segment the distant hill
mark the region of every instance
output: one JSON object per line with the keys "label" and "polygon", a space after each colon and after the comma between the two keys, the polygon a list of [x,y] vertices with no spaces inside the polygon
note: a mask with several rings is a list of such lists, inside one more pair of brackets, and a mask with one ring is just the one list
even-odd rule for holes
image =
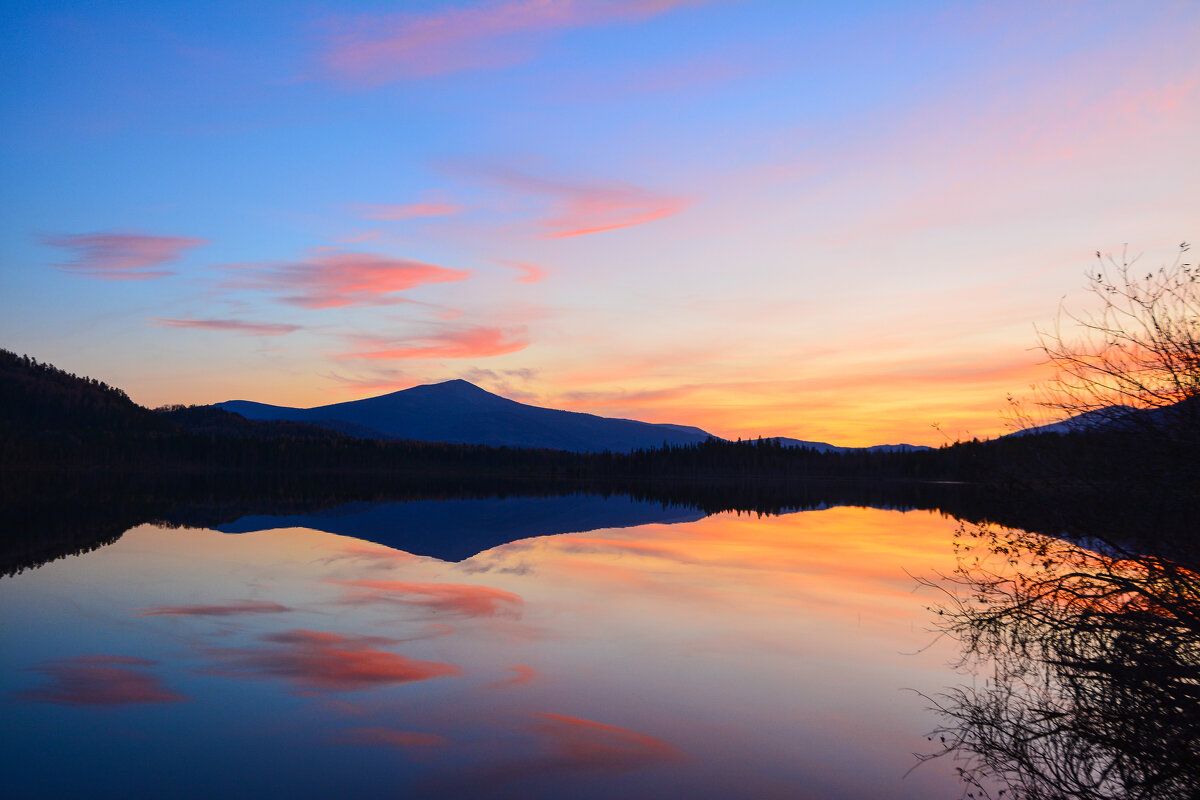
{"label": "distant hill", "polygon": [[1200,396],[1192,396],[1171,405],[1154,408],[1139,409],[1126,405],[1114,405],[1082,413],[1060,421],[1022,429],[1006,435],[1010,438],[1044,434],[1060,434],[1098,432],[1106,431],[1145,434],[1164,434],[1171,435],[1188,430],[1194,431],[1200,428]]}
{"label": "distant hill", "polygon": [[820,453],[841,453],[858,452],[881,453],[898,453],[923,451],[933,449],[927,446],[906,444],[887,444],[864,447],[850,447],[838,446],[823,442],[808,441],[784,437],[772,437],[771,441],[777,442],[784,447],[796,447],[807,448]]}
{"label": "distant hill", "polygon": [[215,406],[253,420],[278,420],[314,424],[361,438],[395,439],[526,448],[544,448],[580,452],[624,452],[661,447],[665,443],[673,445],[695,444],[714,437],[699,428],[666,424],[656,424],[532,406],[504,398],[460,379],[420,386],[372,398],[305,409],[269,405],[247,401],[226,401]]}

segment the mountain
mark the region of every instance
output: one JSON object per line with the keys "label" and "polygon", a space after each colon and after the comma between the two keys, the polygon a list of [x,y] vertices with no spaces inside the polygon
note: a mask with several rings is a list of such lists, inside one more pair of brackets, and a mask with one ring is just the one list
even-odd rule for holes
{"label": "mountain", "polygon": [[1139,413],[1136,409],[1125,405],[1117,405],[1086,412],[1055,422],[1017,430],[1005,436],[1019,437],[1052,433],[1057,434],[1075,433],[1111,429],[1121,429],[1132,423]]}
{"label": "mountain", "polygon": [[629,452],[637,449],[661,447],[665,443],[676,445],[694,444],[714,437],[699,428],[666,424],[655,424],[538,407],[500,397],[461,379],[415,387],[372,398],[305,409],[269,405],[247,401],[226,401],[215,406],[253,420],[279,420],[314,424],[360,438],[399,439],[527,448],[543,448],[582,452]]}
{"label": "mountain", "polygon": [[1085,412],[1060,421],[1022,429],[1005,436],[1018,437],[1050,433],[1059,434],[1105,431],[1149,434],[1164,434],[1175,436],[1190,431],[1193,438],[1200,425],[1200,395],[1193,395],[1166,406],[1139,409],[1126,405],[1114,405]]}
{"label": "mountain", "polygon": [[933,449],[927,446],[904,444],[887,444],[864,447],[850,447],[838,446],[823,442],[801,440],[784,437],[774,437],[770,440],[777,442],[784,447],[807,448],[820,453],[839,453],[858,452],[881,453],[914,452]]}

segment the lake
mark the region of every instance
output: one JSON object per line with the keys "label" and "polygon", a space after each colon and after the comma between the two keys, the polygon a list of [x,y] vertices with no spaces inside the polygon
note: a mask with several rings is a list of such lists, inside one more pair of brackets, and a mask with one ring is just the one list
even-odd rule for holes
{"label": "lake", "polygon": [[205,527],[139,524],[103,546],[0,579],[0,634],[5,642],[0,700],[8,797],[609,797],[953,798],[962,791],[949,758],[915,766],[939,720],[926,699],[964,681],[952,667],[958,646],[933,634],[932,597],[914,578],[953,571],[955,520],[936,512],[835,507],[774,515],[715,513],[624,497],[575,496],[346,503],[331,509],[244,515]]}

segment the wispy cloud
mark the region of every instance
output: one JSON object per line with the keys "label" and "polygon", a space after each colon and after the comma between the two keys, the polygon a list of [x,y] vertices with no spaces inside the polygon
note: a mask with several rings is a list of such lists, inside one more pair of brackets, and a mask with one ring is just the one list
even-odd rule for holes
{"label": "wispy cloud", "polygon": [[456,204],[440,202],[423,202],[410,204],[367,204],[355,206],[355,210],[363,217],[367,219],[389,221],[450,216],[462,212],[464,207]]}
{"label": "wispy cloud", "polygon": [[353,603],[371,602],[396,602],[424,608],[437,613],[469,617],[495,617],[499,616],[520,618],[523,607],[523,599],[514,593],[486,586],[440,583],[409,582],[378,580],[338,581],[339,584],[357,591],[346,600]]}
{"label": "wispy cloud", "polygon": [[688,757],[671,743],[646,734],[589,720],[552,713],[538,713],[534,730],[544,736],[552,743],[553,753],[545,758],[544,767],[559,769],[588,769],[621,772],[658,763],[686,761]]}
{"label": "wispy cloud", "polygon": [[596,25],[639,22],[681,6],[697,4],[695,0],[504,0],[419,14],[367,15],[336,21],[320,60],[327,75],[358,84],[376,85],[398,80],[422,78],[466,70],[510,66],[533,58],[539,41],[555,33]]}
{"label": "wispy cloud", "polygon": [[489,357],[520,351],[527,347],[529,343],[524,325],[509,330],[484,326],[438,328],[422,334],[399,340],[388,340],[371,337],[357,340],[364,344],[366,349],[343,354],[338,358],[349,359],[386,360]]}
{"label": "wispy cloud", "polygon": [[340,237],[336,240],[341,244],[355,244],[370,241],[379,241],[383,236],[383,230],[371,229],[370,230],[360,231]]}
{"label": "wispy cloud", "polygon": [[410,731],[384,727],[359,727],[345,730],[339,737],[342,742],[359,745],[381,745],[406,749],[415,747],[426,748],[446,745],[449,741],[440,735],[426,732]]}
{"label": "wispy cloud", "polygon": [[520,282],[529,283],[534,283],[543,280],[547,274],[543,268],[534,264],[526,262],[519,262],[505,261],[500,263],[517,271],[519,274],[516,280]]}
{"label": "wispy cloud", "polygon": [[258,648],[213,650],[207,651],[224,666],[224,670],[236,674],[283,679],[307,690],[347,691],[414,682],[458,674],[458,667],[444,663],[420,661],[379,649],[381,645],[395,644],[398,640],[368,636],[345,636],[333,633],[299,629],[263,636],[264,645]]}
{"label": "wispy cloud", "polygon": [[519,790],[526,782],[552,774],[617,775],[634,770],[689,761],[689,756],[670,742],[641,732],[576,717],[553,713],[531,713],[522,727],[537,738],[533,749],[526,748],[520,755],[469,771],[448,771],[424,780],[423,787],[436,796],[527,795]]}
{"label": "wispy cloud", "polygon": [[450,168],[498,185],[507,191],[535,197],[547,204],[548,208],[538,224],[541,238],[558,239],[600,233],[644,224],[679,214],[691,206],[695,198],[663,194],[622,182],[590,182],[538,176],[507,168],[464,164],[457,164]]}
{"label": "wispy cloud", "polygon": [[164,606],[142,607],[133,610],[140,612],[136,616],[228,616],[269,613],[284,613],[294,610],[276,602],[248,600],[239,600],[228,604],[196,605]]}
{"label": "wispy cloud", "polygon": [[385,370],[375,370],[366,375],[354,377],[346,376],[333,372],[325,376],[339,384],[339,388],[347,390],[386,389],[396,389],[407,388],[414,384],[414,379],[407,373],[401,370],[387,369]]}
{"label": "wispy cloud", "polygon": [[652,195],[631,187],[622,188],[594,189],[563,195],[563,207],[558,213],[542,223],[548,231],[542,238],[560,239],[605,232],[644,224],[676,215],[690,206],[692,201],[687,198],[669,198]]}
{"label": "wispy cloud", "polygon": [[537,370],[529,368],[498,370],[484,369],[475,367],[460,373],[460,377],[472,383],[486,386],[492,391],[511,399],[524,400],[535,400],[539,398],[538,394],[529,388],[529,384],[536,379]]}
{"label": "wispy cloud", "polygon": [[508,672],[512,673],[511,677],[484,684],[482,688],[495,689],[503,689],[530,684],[540,679],[541,673],[533,667],[526,665],[516,665],[508,668]]}
{"label": "wispy cloud", "polygon": [[312,309],[318,309],[356,305],[384,305],[407,302],[405,298],[397,297],[396,293],[426,284],[462,281],[471,276],[469,272],[417,261],[367,253],[343,252],[317,253],[307,261],[279,264],[243,264],[226,267],[235,275],[225,288],[269,291],[276,293],[281,302]]}
{"label": "wispy cloud", "polygon": [[301,329],[299,325],[276,323],[258,323],[226,319],[164,318],[151,318],[149,322],[153,325],[165,327],[184,328],[195,328],[228,331],[250,335],[271,336],[287,334]]}
{"label": "wispy cloud", "polygon": [[174,274],[163,267],[179,259],[187,250],[209,243],[203,239],[130,233],[97,232],[81,234],[65,234],[41,237],[40,244],[70,250],[73,255],[72,260],[55,265],[64,271],[109,280],[141,280],[159,278]]}
{"label": "wispy cloud", "polygon": [[111,706],[133,704],[176,702],[189,699],[166,688],[159,679],[136,668],[153,666],[155,662],[135,657],[104,655],[90,655],[44,663],[31,669],[52,679],[49,685],[15,693],[20,697],[31,701],[70,706]]}

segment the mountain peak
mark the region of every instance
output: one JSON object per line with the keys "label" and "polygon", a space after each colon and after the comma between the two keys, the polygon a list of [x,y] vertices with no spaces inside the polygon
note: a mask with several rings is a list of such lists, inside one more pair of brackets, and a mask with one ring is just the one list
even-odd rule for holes
{"label": "mountain peak", "polygon": [[441,382],[421,385],[375,397],[307,409],[293,409],[235,402],[220,405],[254,419],[283,419],[308,422],[357,436],[515,447],[559,449],[580,452],[628,452],[634,449],[660,447],[663,443],[688,444],[705,441],[710,435],[700,429],[609,418],[524,404],[488,391],[465,380],[453,379]]}
{"label": "mountain peak", "polygon": [[457,396],[469,396],[492,395],[492,393],[468,381],[461,379],[452,379],[440,382],[419,385],[403,391],[410,392],[424,392]]}

